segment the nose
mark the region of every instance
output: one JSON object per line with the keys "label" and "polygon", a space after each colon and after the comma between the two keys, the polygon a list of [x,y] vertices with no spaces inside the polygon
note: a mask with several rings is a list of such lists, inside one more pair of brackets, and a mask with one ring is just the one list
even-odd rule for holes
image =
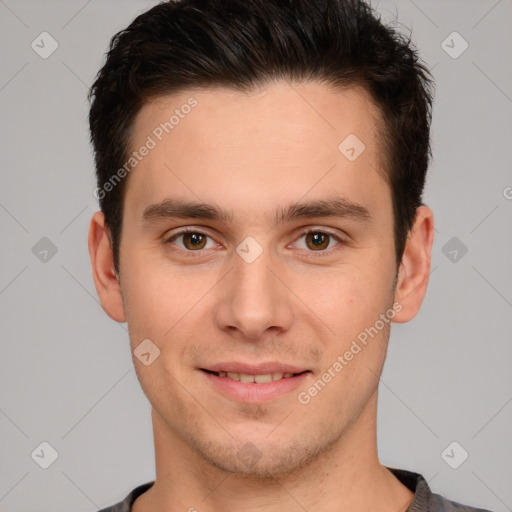
{"label": "nose", "polygon": [[285,268],[273,259],[268,251],[264,251],[254,262],[249,263],[237,255],[234,256],[234,266],[219,288],[218,301],[214,308],[215,321],[219,329],[248,340],[257,341],[269,336],[273,336],[290,329],[293,321],[293,294],[286,284],[286,273]]}

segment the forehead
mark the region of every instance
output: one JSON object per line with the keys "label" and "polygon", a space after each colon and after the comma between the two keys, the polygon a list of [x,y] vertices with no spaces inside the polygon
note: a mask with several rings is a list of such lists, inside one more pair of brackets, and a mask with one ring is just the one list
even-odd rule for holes
{"label": "forehead", "polygon": [[368,94],[361,88],[334,89],[318,83],[293,84],[281,81],[245,93],[224,88],[192,89],[171,95],[155,98],[145,104],[137,115],[132,131],[131,150],[136,151],[151,139],[152,148],[131,173],[126,196],[139,210],[149,203],[161,200],[170,194],[205,199],[231,201],[249,210],[252,202],[262,205],[273,192],[276,197],[286,195],[295,200],[306,194],[323,196],[338,185],[362,199],[373,189],[386,187],[383,179],[384,163],[380,149],[379,129],[380,113]]}
{"label": "forehead", "polygon": [[[136,146],[141,136],[156,131],[155,136],[159,138],[159,122],[171,122],[162,135],[179,135],[179,125],[188,124],[187,136],[193,135],[201,139],[203,150],[213,147],[220,141],[223,145],[236,144],[240,140],[275,144],[283,146],[288,143],[313,141],[327,136],[328,140],[317,149],[332,149],[331,141],[335,144],[349,128],[371,145],[374,131],[381,118],[379,109],[373,102],[369,93],[361,87],[334,88],[317,82],[295,84],[281,79],[271,84],[256,87],[246,93],[223,87],[191,89],[176,94],[152,98],[145,103],[135,118],[131,143]],[[208,124],[215,123],[214,130]],[[282,132],[284,126],[288,131]]]}

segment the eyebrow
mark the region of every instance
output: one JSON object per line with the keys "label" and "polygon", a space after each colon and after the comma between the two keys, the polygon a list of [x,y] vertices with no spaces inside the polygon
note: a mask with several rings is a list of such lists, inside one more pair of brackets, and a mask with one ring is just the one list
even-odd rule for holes
{"label": "eyebrow", "polygon": [[[279,224],[305,218],[326,217],[343,219],[347,218],[361,222],[369,222],[373,219],[366,207],[344,198],[332,198],[327,199],[315,200],[305,203],[293,203],[285,207],[281,207],[273,214],[272,219],[275,224]],[[150,205],[144,209],[142,216],[142,222],[145,226],[155,222],[177,218],[186,218],[207,220],[228,223],[233,221],[233,213],[217,205],[193,201],[184,200],[179,198],[167,198],[158,203]]]}

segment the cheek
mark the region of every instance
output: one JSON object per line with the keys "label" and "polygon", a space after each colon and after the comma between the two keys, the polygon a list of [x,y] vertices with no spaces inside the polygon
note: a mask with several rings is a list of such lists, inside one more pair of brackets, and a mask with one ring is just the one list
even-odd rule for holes
{"label": "cheek", "polygon": [[206,294],[214,287],[217,276],[212,273],[204,273],[200,275],[192,272],[188,269],[174,267],[162,261],[161,256],[152,256],[150,251],[132,251],[124,263],[124,270],[125,278],[122,284],[126,310],[127,321],[130,327],[130,333],[134,343],[139,339],[154,339],[157,344],[164,346],[166,339],[174,338],[173,346],[180,343],[176,336],[179,331],[180,337],[186,337],[185,329],[198,325],[191,320],[203,311],[202,305],[208,302]]}
{"label": "cheek", "polygon": [[392,297],[390,291],[392,279],[387,268],[382,267],[382,263],[373,262],[367,258],[361,258],[364,264],[352,264],[344,266],[329,272],[318,273],[312,277],[300,276],[292,287],[310,312],[326,327],[329,338],[335,340],[333,349],[338,350],[348,343],[364,329],[375,323],[381,313],[386,312]]}
{"label": "cheek", "polygon": [[324,288],[324,292],[311,308],[322,322],[330,328],[329,334],[326,338],[319,337],[315,342],[324,344],[323,371],[314,385],[304,391],[309,397],[318,396],[322,398],[312,400],[313,406],[323,410],[327,409],[342,423],[354,417],[375,391],[379,382],[374,375],[380,375],[385,358],[390,323],[382,321],[380,314],[385,314],[393,303],[389,290],[391,281],[384,268],[378,267],[365,272],[360,268],[337,274],[336,278],[332,277]]}

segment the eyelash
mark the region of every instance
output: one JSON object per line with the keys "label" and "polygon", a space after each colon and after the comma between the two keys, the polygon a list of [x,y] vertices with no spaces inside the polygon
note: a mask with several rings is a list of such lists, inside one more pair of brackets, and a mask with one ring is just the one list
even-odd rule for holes
{"label": "eyelash", "polygon": [[[327,230],[314,228],[309,228],[301,233],[297,240],[311,233],[318,233],[323,234],[335,239],[338,243],[338,245],[346,245],[347,242],[345,241],[337,235]],[[168,245],[176,239],[185,234],[192,233],[212,238],[211,236],[195,228],[183,228],[180,232],[175,233],[164,241],[164,245]],[[311,250],[307,251],[314,254],[315,257],[328,256],[336,246],[333,248],[316,251]],[[197,253],[200,255],[209,249],[196,250],[194,251],[178,247],[179,250],[192,254]]]}

